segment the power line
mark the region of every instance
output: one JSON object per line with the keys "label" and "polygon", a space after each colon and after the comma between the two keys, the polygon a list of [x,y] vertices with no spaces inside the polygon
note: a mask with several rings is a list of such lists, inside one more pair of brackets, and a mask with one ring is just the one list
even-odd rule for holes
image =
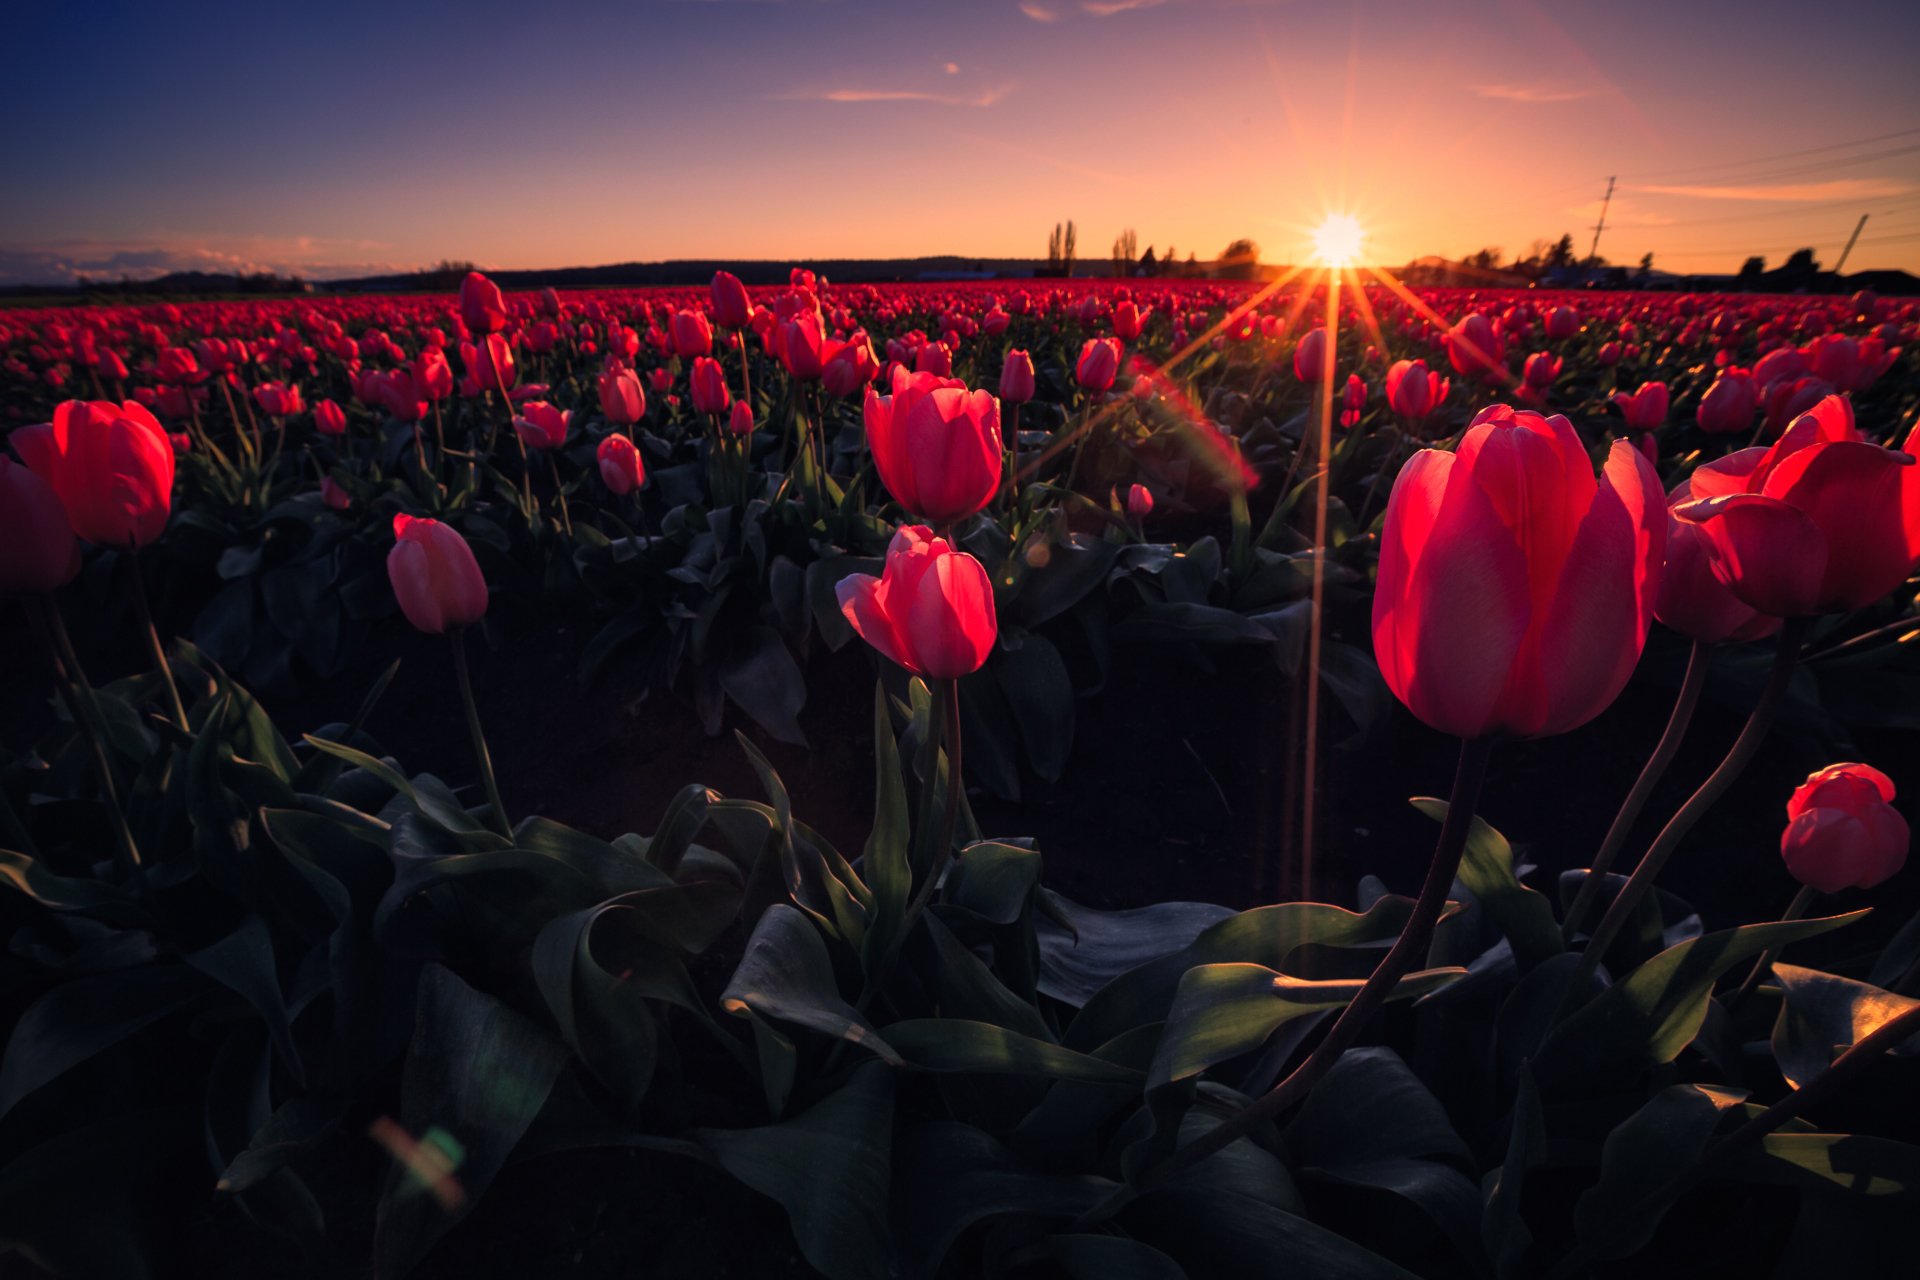
{"label": "power line", "polygon": [[1920,128],[1911,128],[1893,132],[1792,151],[1771,154],[1748,159],[1686,166],[1680,168],[1656,171],[1635,175],[1642,178],[1682,175],[1692,175],[1730,168],[1742,168],[1757,164],[1765,164],[1906,137],[1920,135]]}
{"label": "power line", "polygon": [[1911,144],[1856,156],[1835,158],[1819,161],[1811,161],[1763,171],[1717,176],[1700,185],[1742,185],[1771,182],[1845,170],[1880,161],[1920,152],[1920,144]]}

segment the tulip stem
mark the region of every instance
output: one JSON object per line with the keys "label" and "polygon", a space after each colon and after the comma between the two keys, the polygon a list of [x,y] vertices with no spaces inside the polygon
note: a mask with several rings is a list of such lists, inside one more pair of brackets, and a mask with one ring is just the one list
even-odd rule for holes
{"label": "tulip stem", "polygon": [[473,692],[465,643],[465,628],[457,628],[448,632],[453,655],[453,663],[471,737],[478,762],[486,795],[492,812],[493,823],[498,833],[512,840],[512,831],[500,793]]}
{"label": "tulip stem", "polygon": [[1602,959],[1640,904],[1652,890],[1658,874],[1694,826],[1737,779],[1762,746],[1788,690],[1800,651],[1814,621],[1805,617],[1788,619],[1780,632],[1775,657],[1766,682],[1742,732],[1722,762],[1667,823],[1601,919],[1562,998],[1557,1022],[1587,988]]}
{"label": "tulip stem", "polygon": [[736,330],[734,335],[741,362],[742,386],[742,399],[747,403],[749,411],[753,409],[748,350],[743,330]]}
{"label": "tulip stem", "polygon": [[188,715],[182,700],[166,653],[155,626],[137,555],[131,555],[128,559],[133,587],[132,593],[138,616],[155,670],[167,696],[171,713],[178,727],[184,732],[189,731]]}
{"label": "tulip stem", "polygon": [[1090,1228],[1261,1126],[1271,1122],[1307,1095],[1363,1030],[1400,981],[1426,953],[1460,865],[1492,751],[1492,739],[1463,740],[1447,810],[1428,873],[1408,919],[1394,945],[1307,1059],[1272,1089],[1201,1136],[1179,1148],[1161,1162],[1148,1166],[1074,1223],[1076,1232]]}
{"label": "tulip stem", "polygon": [[85,746],[113,820],[120,853],[130,871],[143,865],[120,800],[114,774],[102,742],[103,717],[93,690],[85,676],[54,602],[48,596],[29,596],[24,600],[29,621],[44,649],[55,676],[56,687],[79,736]]}
{"label": "tulip stem", "polygon": [[1652,793],[1676,755],[1689,726],[1705,682],[1712,655],[1711,646],[1695,640],[1691,648],[1684,678],[1662,735],[1616,815],[1565,918],[1562,935],[1571,942],[1591,908],[1610,869]]}
{"label": "tulip stem", "polygon": [[531,464],[524,439],[513,423],[513,403],[502,372],[489,346],[486,350],[487,363],[491,368],[507,415],[509,429],[518,447],[522,464],[521,486],[522,490],[523,514],[531,525],[534,507],[530,480]]}
{"label": "tulip stem", "polygon": [[[1759,984],[1778,956],[1779,947],[1768,949],[1758,958],[1742,983],[1724,1002],[1726,1010],[1731,1014]],[[1802,885],[1780,918],[1781,924],[1804,918],[1819,893],[1811,886]]]}
{"label": "tulip stem", "polygon": [[1020,407],[1018,403],[1008,403],[1006,407],[1006,438],[1010,451],[1007,478],[1008,498],[1010,511],[1017,512],[1020,487],[1019,425]]}
{"label": "tulip stem", "polygon": [[547,456],[560,512],[563,530],[569,541],[574,537],[567,500],[555,459],[552,451],[548,451]]}

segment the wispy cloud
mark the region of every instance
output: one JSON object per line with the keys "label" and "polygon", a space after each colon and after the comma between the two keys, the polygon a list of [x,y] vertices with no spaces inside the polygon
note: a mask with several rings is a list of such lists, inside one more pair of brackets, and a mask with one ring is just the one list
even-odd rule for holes
{"label": "wispy cloud", "polygon": [[1914,184],[1890,179],[1861,178],[1781,185],[1646,185],[1632,188],[1643,193],[1719,200],[1783,202],[1808,202],[1832,200],[1871,199],[1904,195],[1915,190]]}
{"label": "wispy cloud", "polygon": [[83,277],[98,280],[148,280],[178,272],[251,274],[265,272],[323,280],[407,271],[413,264],[348,259],[344,255],[387,246],[351,241],[333,241],[301,236],[284,239],[262,239],[243,244],[244,253],[203,246],[170,247],[148,242],[67,241],[0,246],[0,284],[71,284]]}
{"label": "wispy cloud", "polygon": [[1592,89],[1560,86],[1516,83],[1475,84],[1472,91],[1480,97],[1519,103],[1538,104],[1568,102],[1595,96]]}
{"label": "wispy cloud", "polygon": [[1053,23],[1057,21],[1060,15],[1056,10],[1037,3],[1026,2],[1019,5],[1020,12],[1032,21],[1040,23]]}
{"label": "wispy cloud", "polygon": [[954,94],[915,90],[840,88],[825,90],[802,90],[780,96],[785,100],[854,104],[885,103],[918,103],[971,108],[993,107],[1011,92],[1011,86],[1004,85],[989,88],[973,94]]}
{"label": "wispy cloud", "polygon": [[1080,6],[1082,11],[1096,17],[1103,18],[1111,17],[1121,13],[1158,7],[1168,0],[1085,0]]}

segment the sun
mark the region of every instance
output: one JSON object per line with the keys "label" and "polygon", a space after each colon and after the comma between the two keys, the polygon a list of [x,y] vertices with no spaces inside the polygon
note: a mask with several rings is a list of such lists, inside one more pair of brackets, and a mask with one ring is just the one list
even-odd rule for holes
{"label": "sun", "polygon": [[1338,267],[1349,265],[1357,259],[1365,233],[1358,221],[1351,214],[1329,214],[1313,234],[1314,250],[1319,260],[1327,266]]}

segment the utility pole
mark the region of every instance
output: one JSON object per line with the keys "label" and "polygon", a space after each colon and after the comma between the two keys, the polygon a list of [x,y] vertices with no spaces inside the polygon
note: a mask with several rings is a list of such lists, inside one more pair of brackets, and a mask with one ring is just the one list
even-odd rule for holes
{"label": "utility pole", "polygon": [[1834,272],[1837,276],[1843,268],[1848,257],[1867,221],[1869,215],[1862,214],[1834,268]]}
{"label": "utility pole", "polygon": [[1594,233],[1587,262],[1592,263],[1597,257],[1597,247],[1606,223],[1606,218],[1616,179],[1610,175],[1599,218],[1593,229]]}

